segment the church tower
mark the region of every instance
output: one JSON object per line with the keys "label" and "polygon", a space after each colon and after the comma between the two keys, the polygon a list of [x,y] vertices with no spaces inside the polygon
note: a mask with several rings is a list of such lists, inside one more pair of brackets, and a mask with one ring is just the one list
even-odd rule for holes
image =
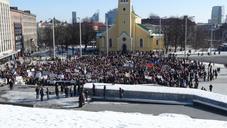
{"label": "church tower", "polygon": [[121,45],[124,44],[128,44],[128,46],[126,47],[130,48],[132,38],[131,40],[131,37],[132,33],[131,32],[132,16],[131,11],[132,13],[132,6],[131,1],[133,0],[118,0],[118,29],[119,42]]}
{"label": "church tower", "polygon": [[122,50],[120,51],[125,51],[132,50],[132,18],[132,8],[131,1],[133,0],[118,0],[118,16],[117,20],[118,26],[117,32],[118,38],[117,37],[118,43],[118,49]]}
{"label": "church tower", "polygon": [[141,23],[141,17],[138,16],[133,9],[132,4],[132,0],[118,0],[118,7],[116,19],[115,24],[110,27],[106,32],[100,33],[97,37],[97,48],[102,52],[106,51],[106,55],[107,54],[111,51],[126,53],[130,51],[145,51],[160,50],[164,50],[164,35],[159,33],[158,33],[152,29],[147,28],[147,27],[142,24]]}

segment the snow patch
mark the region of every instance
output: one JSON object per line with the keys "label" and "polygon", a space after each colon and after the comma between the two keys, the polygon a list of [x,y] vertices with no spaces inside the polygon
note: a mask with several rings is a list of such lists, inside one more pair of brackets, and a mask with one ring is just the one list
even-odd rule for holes
{"label": "snow patch", "polygon": [[15,127],[24,128],[83,128],[151,128],[149,127],[156,128],[227,128],[227,122],[221,121],[207,120],[193,119],[184,115],[169,114],[165,114],[158,116],[148,115],[136,113],[131,113],[109,112],[108,111],[102,112],[91,112],[68,110],[54,110],[50,109],[30,108],[21,107],[5,105],[0,105],[0,123],[2,128],[17,128]]}

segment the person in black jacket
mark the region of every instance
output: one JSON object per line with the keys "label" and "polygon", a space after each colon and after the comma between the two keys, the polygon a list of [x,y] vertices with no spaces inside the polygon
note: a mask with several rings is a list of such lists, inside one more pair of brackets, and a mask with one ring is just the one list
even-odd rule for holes
{"label": "person in black jacket", "polygon": [[39,99],[39,95],[40,91],[38,86],[37,85],[35,90],[36,94],[36,99]]}
{"label": "person in black jacket", "polygon": [[55,93],[57,98],[59,98],[59,90],[57,84],[55,87]]}
{"label": "person in black jacket", "polygon": [[40,96],[41,100],[42,101],[43,101],[44,93],[43,87],[42,86],[40,90],[40,94],[41,98]]}

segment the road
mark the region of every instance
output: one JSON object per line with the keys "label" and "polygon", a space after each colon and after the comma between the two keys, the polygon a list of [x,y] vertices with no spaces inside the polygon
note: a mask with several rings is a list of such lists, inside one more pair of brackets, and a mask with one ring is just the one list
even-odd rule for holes
{"label": "road", "polygon": [[227,116],[221,115],[203,110],[202,109],[194,108],[190,106],[174,105],[169,105],[151,104],[136,104],[122,103],[118,103],[100,102],[93,102],[86,105],[82,108],[82,110],[89,111],[97,112],[100,111],[113,111],[118,112],[137,113],[149,114],[158,115],[164,113],[171,113],[187,115],[193,118],[201,119],[218,120],[227,121]]}

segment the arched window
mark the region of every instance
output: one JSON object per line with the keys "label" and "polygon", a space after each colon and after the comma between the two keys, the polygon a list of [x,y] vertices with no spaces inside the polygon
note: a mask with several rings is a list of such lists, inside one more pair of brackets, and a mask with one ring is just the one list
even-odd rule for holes
{"label": "arched window", "polygon": [[110,37],[109,42],[109,48],[112,48],[112,39]]}
{"label": "arched window", "polygon": [[159,40],[156,40],[156,44],[158,47],[159,43]]}
{"label": "arched window", "polygon": [[143,48],[143,39],[141,37],[140,42],[140,48]]}

